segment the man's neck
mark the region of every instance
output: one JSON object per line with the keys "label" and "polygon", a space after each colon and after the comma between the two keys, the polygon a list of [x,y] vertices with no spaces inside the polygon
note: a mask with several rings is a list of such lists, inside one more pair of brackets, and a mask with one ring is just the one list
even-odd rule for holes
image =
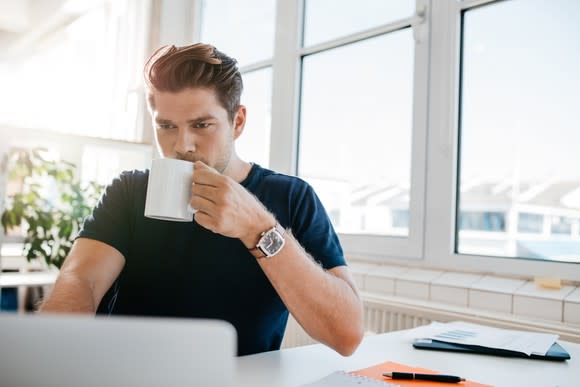
{"label": "man's neck", "polygon": [[241,183],[249,174],[252,167],[251,163],[249,163],[240,159],[236,156],[233,156],[229,164],[223,172],[223,174],[227,176],[232,178],[235,182]]}

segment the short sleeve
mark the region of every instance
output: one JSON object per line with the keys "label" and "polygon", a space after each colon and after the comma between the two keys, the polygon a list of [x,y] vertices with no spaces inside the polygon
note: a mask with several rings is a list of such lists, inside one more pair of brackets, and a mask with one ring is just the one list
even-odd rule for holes
{"label": "short sleeve", "polygon": [[107,244],[113,247],[127,257],[129,248],[131,230],[131,218],[130,213],[132,208],[129,189],[130,185],[129,179],[131,175],[129,172],[124,172],[119,177],[114,179],[111,184],[106,187],[98,203],[93,210],[92,215],[86,218],[77,238],[87,238],[97,240]]}
{"label": "short sleeve", "polygon": [[298,180],[302,183],[293,198],[293,210],[291,224],[292,232],[300,243],[310,255],[326,269],[328,269],[338,266],[346,265],[343,252],[337,235],[333,227],[325,209],[312,187],[305,182]]}

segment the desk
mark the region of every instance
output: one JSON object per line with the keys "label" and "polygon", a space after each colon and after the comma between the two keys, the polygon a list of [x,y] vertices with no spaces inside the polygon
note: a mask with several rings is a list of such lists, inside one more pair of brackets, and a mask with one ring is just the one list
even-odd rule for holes
{"label": "desk", "polygon": [[504,358],[491,356],[434,351],[418,350],[412,347],[412,341],[417,335],[416,330],[421,328],[394,332],[366,337],[352,357],[342,357],[331,349],[319,344],[276,351],[241,357],[237,359],[239,386],[248,387],[268,386],[273,387],[293,387],[312,382],[337,370],[352,371],[390,360],[408,365],[432,369],[444,373],[453,374],[482,383],[498,386],[544,386],[575,387],[580,386],[580,344],[558,341],[571,354],[571,359],[565,362],[556,362],[515,358]]}

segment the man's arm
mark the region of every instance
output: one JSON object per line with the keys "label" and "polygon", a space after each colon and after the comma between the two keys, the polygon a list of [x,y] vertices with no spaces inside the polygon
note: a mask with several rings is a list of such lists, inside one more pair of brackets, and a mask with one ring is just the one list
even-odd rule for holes
{"label": "man's arm", "polygon": [[350,271],[346,266],[339,266],[326,271],[317,264],[308,255],[292,235],[288,233],[286,237],[286,243],[282,250],[272,258],[267,259],[263,258],[258,260],[262,269],[291,313],[311,337],[331,347],[341,354],[347,356],[353,353],[361,341],[363,334],[363,308]]}
{"label": "man's arm", "polygon": [[95,313],[102,298],[121,272],[125,262],[123,255],[116,249],[104,243],[92,239],[78,238],[75,242],[61,269],[52,291],[40,308],[41,313]]}
{"label": "man's arm", "polygon": [[[351,275],[346,266],[341,266],[325,271],[310,258],[293,236],[288,233],[285,245],[281,251],[270,259],[258,259],[260,266],[289,310],[309,335],[334,349],[343,355],[351,355],[362,339],[363,331],[363,308]],[[198,210],[195,216],[196,223],[210,230],[228,237],[239,238],[247,248],[254,247],[259,239],[260,233],[273,227],[276,222],[274,216],[267,211],[258,200],[232,179],[222,175],[200,162],[196,162],[190,205]]]}

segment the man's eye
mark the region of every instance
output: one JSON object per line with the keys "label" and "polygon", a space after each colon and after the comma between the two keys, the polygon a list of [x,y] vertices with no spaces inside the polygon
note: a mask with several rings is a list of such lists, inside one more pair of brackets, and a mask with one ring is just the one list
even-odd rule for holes
{"label": "man's eye", "polygon": [[195,128],[201,128],[199,129],[207,128],[211,125],[210,123],[200,122],[194,125]]}
{"label": "man's eye", "polygon": [[156,126],[160,129],[164,129],[164,130],[168,129],[172,129],[176,127],[175,126],[171,124],[159,124]]}

